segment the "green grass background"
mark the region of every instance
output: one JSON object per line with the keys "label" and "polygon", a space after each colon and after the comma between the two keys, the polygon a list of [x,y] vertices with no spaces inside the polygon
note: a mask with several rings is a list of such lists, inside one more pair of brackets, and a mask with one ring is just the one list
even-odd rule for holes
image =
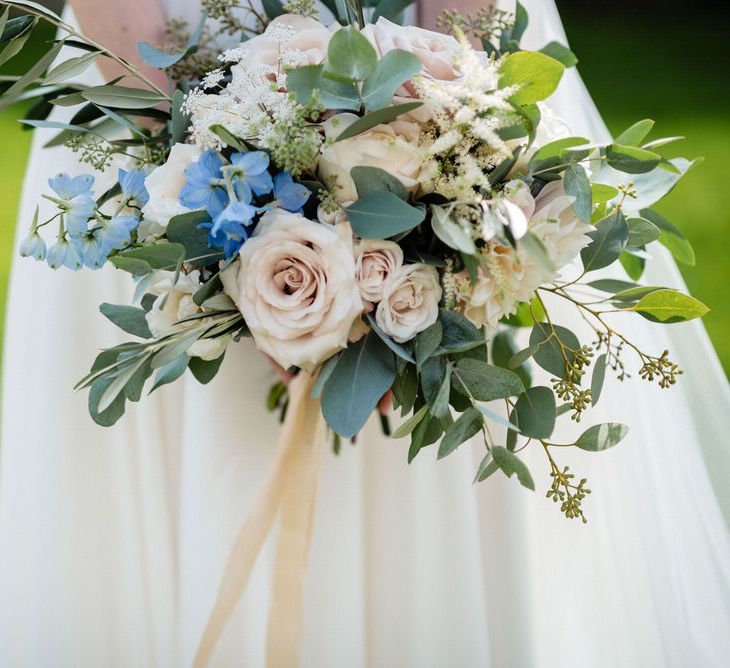
{"label": "green grass background", "polygon": [[[727,248],[730,243],[730,207],[726,182],[730,149],[730,89],[727,85],[725,50],[727,46],[724,22],[690,15],[663,22],[654,15],[647,19],[638,10],[616,15],[609,5],[602,9],[592,2],[589,9],[564,1],[560,3],[571,45],[580,59],[579,68],[610,128],[615,134],[639,118],[651,117],[657,121],[655,136],[685,135],[686,140],[670,147],[674,154],[705,158],[658,207],[659,211],[682,229],[695,247],[698,259],[696,267],[680,267],[692,293],[712,308],[705,323],[726,369],[730,373],[730,300],[727,295],[730,282],[730,265]],[[0,132],[2,152],[0,163],[0,305],[4,305],[18,202],[31,135],[22,131],[17,121],[23,109],[15,108],[0,114]],[[42,43],[25,49],[25,57],[18,57],[1,72],[21,71]],[[0,328],[4,308],[0,308]]]}

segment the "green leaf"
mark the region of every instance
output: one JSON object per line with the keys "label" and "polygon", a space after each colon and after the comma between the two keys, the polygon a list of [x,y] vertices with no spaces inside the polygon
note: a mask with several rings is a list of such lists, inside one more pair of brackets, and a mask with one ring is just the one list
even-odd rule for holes
{"label": "green leaf", "polygon": [[371,194],[381,192],[389,192],[402,200],[406,200],[408,196],[407,190],[399,180],[386,171],[379,168],[366,166],[357,166],[352,168],[351,172],[351,176],[355,184],[359,199],[361,199]]}
{"label": "green leaf", "polygon": [[96,409],[99,413],[103,413],[112,406],[114,402],[123,391],[127,384],[143,366],[149,363],[149,357],[144,357],[139,360],[133,362],[122,368],[113,376],[113,380],[108,385],[99,398]]}
{"label": "green leaf", "polygon": [[[38,20],[28,17],[20,17],[7,22],[3,35],[10,34],[18,28],[19,32],[7,40],[7,43],[0,52],[0,65],[2,65],[20,52],[30,37]],[[19,23],[14,24],[15,20]],[[25,21],[30,18],[29,22]]]}
{"label": "green leaf", "polygon": [[499,469],[498,465],[494,461],[490,450],[483,459],[476,474],[474,482],[481,482],[485,480]]}
{"label": "green leaf", "polygon": [[400,344],[395,341],[382,330],[378,325],[375,318],[372,314],[367,314],[366,318],[371,328],[392,351],[399,357],[408,363],[415,364],[415,360],[409,352]]}
{"label": "green leaf", "polygon": [[[171,106],[171,143],[183,143],[190,123],[190,116],[184,112],[182,107],[185,95],[182,90],[177,89],[173,94]],[[220,128],[220,126],[211,126],[210,130],[216,133],[216,128]]]}
{"label": "green leaf", "polygon": [[360,96],[354,84],[335,81],[322,76],[323,65],[308,65],[290,70],[287,75],[287,89],[295,94],[300,105],[308,103],[315,91],[319,91],[320,99],[323,104],[330,109],[343,109],[357,111],[361,108]]}
{"label": "green leaf", "polygon": [[47,74],[44,80],[45,85],[59,84],[81,74],[94,64],[100,54],[97,52],[91,52],[65,61],[50,70]]}
{"label": "green leaf", "polygon": [[615,143],[606,147],[606,156],[608,165],[620,171],[631,174],[640,174],[652,171],[658,166],[661,158],[658,154],[639,148]]}
{"label": "green leaf", "polygon": [[135,248],[113,256],[110,259],[115,265],[127,269],[117,263],[121,260],[137,261],[145,264],[153,269],[160,269],[175,270],[178,265],[185,256],[185,247],[179,243],[162,243],[153,245]]}
{"label": "green leaf", "polygon": [[368,113],[352,123],[344,130],[340,133],[334,141],[337,142],[352,138],[381,124],[387,123],[410,111],[422,106],[422,102],[410,102],[408,103],[400,104],[387,107]]}
{"label": "green leaf", "polygon": [[666,324],[686,321],[703,316],[709,311],[708,307],[695,298],[670,289],[663,289],[652,292],[641,299],[637,304],[626,309],[636,311],[649,320]]}
{"label": "green leaf", "polygon": [[589,222],[591,217],[592,209],[592,192],[591,185],[585,170],[581,165],[574,165],[567,169],[564,175],[564,186],[566,194],[575,198],[573,206],[577,216],[584,222]]}
{"label": "green leaf", "polygon": [[365,238],[385,239],[408,231],[419,225],[425,219],[425,214],[422,209],[411,206],[390,192],[378,192],[369,194],[346,208],[348,219],[354,232],[359,236]]}
{"label": "green leaf", "polygon": [[364,338],[345,349],[326,385],[322,397],[322,411],[326,421],[333,430],[343,437],[349,438],[358,433],[385,393],[391,386],[395,378],[395,363],[393,354],[374,332],[369,332]]}
{"label": "green leaf", "polygon": [[629,277],[634,280],[639,280],[644,272],[645,264],[645,259],[637,256],[628,251],[624,251],[619,257],[620,262]]}
{"label": "green leaf", "polygon": [[678,228],[669,221],[650,209],[644,209],[640,212],[642,217],[648,220],[660,229],[660,233],[659,242],[669,250],[677,261],[690,266],[695,266],[695,253],[690,243]]}
{"label": "green leaf", "polygon": [[523,383],[516,373],[487,363],[483,361],[468,358],[459,360],[454,373],[456,378],[455,389],[480,401],[489,401],[516,396],[524,391]]}
{"label": "green leaf", "polygon": [[592,426],[583,433],[573,445],[583,450],[595,452],[605,450],[616,445],[625,437],[629,430],[627,426],[619,423],[606,423],[598,425]]}
{"label": "green leaf", "polygon": [[441,459],[452,453],[460,445],[465,442],[479,432],[483,425],[483,415],[476,409],[472,407],[461,414],[457,420],[447,428],[438,450],[438,459]]}
{"label": "green leaf", "polygon": [[191,372],[198,382],[202,384],[208,384],[217,374],[221,366],[225,356],[225,352],[214,360],[207,360],[197,357],[190,358],[188,365]]}
{"label": "green leaf", "polygon": [[491,451],[495,463],[509,479],[514,474],[522,486],[534,491],[535,487],[533,479],[527,467],[524,463],[516,454],[501,446],[492,446]]}
{"label": "green leaf", "polygon": [[377,53],[366,37],[361,34],[357,29],[351,26],[347,26],[336,31],[329,42],[328,53],[328,67],[338,74],[349,79],[360,81],[364,79],[374,72],[378,64]]}
{"label": "green leaf", "polygon": [[413,54],[400,49],[395,49],[388,52],[380,59],[375,70],[364,82],[361,93],[363,102],[366,110],[380,109],[389,106],[397,89],[422,70],[420,60]]}
{"label": "green leaf", "polygon": [[[514,338],[512,330],[506,329],[495,335],[492,339],[492,343],[491,350],[493,363],[497,366],[514,371],[520,378],[525,386],[531,385],[531,374],[528,366],[527,361],[537,349],[533,350],[523,357],[525,351],[518,351]],[[511,366],[514,360],[515,365]]]}
{"label": "green leaf", "polygon": [[445,417],[449,410],[449,399],[451,388],[451,383],[452,367],[447,364],[441,385],[431,406],[431,410],[430,411],[433,416],[440,419]]}
{"label": "green leaf", "polygon": [[34,2],[31,0],[13,0],[12,5],[28,7],[37,11],[44,15],[46,17],[53,19],[52,23],[56,24],[58,22],[62,21],[60,16],[40,3]]}
{"label": "green leaf", "polygon": [[262,6],[265,12],[267,17],[271,20],[276,18],[286,13],[283,4],[278,0],[262,0]]}
{"label": "green leaf", "polygon": [[173,382],[183,375],[191,359],[187,354],[183,354],[166,365],[160,368],[155,378],[152,386],[149,392],[150,394],[160,387]]}
{"label": "green leaf", "polygon": [[545,245],[541,239],[529,229],[520,240],[520,243],[545,271],[551,273],[555,272],[556,268]]}
{"label": "green leaf", "polygon": [[653,120],[649,119],[644,119],[634,124],[622,133],[615,139],[615,143],[618,144],[628,146],[640,147],[642,143],[655,124]]}
{"label": "green leaf", "polygon": [[514,354],[508,361],[508,368],[512,370],[516,370],[524,364],[539,350],[539,346],[535,345],[521,350]]}
{"label": "green leaf", "polygon": [[597,203],[605,203],[610,201],[617,197],[619,193],[618,189],[612,186],[598,183],[591,183],[592,199]]}
{"label": "green leaf", "polygon": [[641,218],[630,218],[626,221],[628,228],[628,236],[627,247],[640,248],[660,238],[661,232],[659,228],[648,220]]}
{"label": "green leaf", "polygon": [[88,407],[90,415],[94,422],[101,426],[108,427],[116,423],[124,413],[126,399],[124,393],[117,393],[116,397],[111,404],[101,411],[99,409],[100,400],[114,380],[113,376],[105,376],[96,380],[91,386],[88,399]]}
{"label": "green leaf", "polygon": [[149,90],[112,85],[103,85],[82,90],[81,94],[86,100],[106,107],[128,109],[144,109],[155,106],[167,99]]}
{"label": "green leaf", "polygon": [[[558,378],[563,378],[565,371],[565,363],[572,364],[575,357],[572,351],[581,348],[580,344],[574,333],[566,328],[559,325],[551,325],[543,323],[536,323],[531,332],[529,343],[531,347],[538,347],[533,356],[535,362],[541,367]],[[562,344],[562,348],[558,341]]]}
{"label": "green leaf", "polygon": [[9,100],[17,96],[43,74],[56,58],[63,47],[63,42],[59,42],[42,56],[9,88],[3,94],[4,100]]}
{"label": "green leaf", "polygon": [[422,366],[425,362],[437,349],[441,342],[443,334],[443,328],[440,321],[437,321],[425,330],[421,332],[416,336],[415,347],[415,356],[418,367]]}
{"label": "green leaf", "polygon": [[472,255],[476,254],[476,247],[472,238],[472,231],[470,226],[462,225],[452,219],[443,207],[433,204],[431,207],[431,224],[434,234],[449,247],[459,251],[468,255]]}
{"label": "green leaf", "polygon": [[443,378],[446,373],[446,363],[443,357],[434,357],[426,361],[420,369],[420,383],[425,400],[431,405],[435,402],[438,392],[442,384]]}
{"label": "green leaf", "polygon": [[410,464],[420,451],[424,447],[436,442],[444,431],[442,421],[436,418],[428,417],[420,422],[411,435],[411,441],[408,453],[408,463]]}
{"label": "green leaf", "polygon": [[181,355],[187,353],[188,349],[199,339],[202,333],[201,330],[196,328],[175,337],[166,342],[164,347],[159,350],[152,358],[151,362],[152,368],[160,368],[165,366],[176,359]]}
{"label": "green leaf", "polygon": [[166,229],[166,235],[169,241],[173,242],[177,245],[182,245],[185,249],[185,260],[204,258],[197,264],[208,265],[213,264],[225,256],[221,253],[209,247],[207,230],[197,227],[202,223],[209,221],[210,217],[206,210],[200,210],[175,216],[171,218]]}
{"label": "green leaf", "polygon": [[574,67],[579,62],[578,59],[572,51],[562,44],[556,41],[552,41],[541,49],[540,52],[560,62],[567,68]]}
{"label": "green leaf", "polygon": [[394,401],[397,407],[401,407],[401,415],[404,416],[413,410],[418,393],[419,387],[417,369],[412,365],[401,363],[399,370],[392,388]]}
{"label": "green leaf", "polygon": [[412,5],[414,0],[372,0],[370,4],[376,8],[371,21],[374,24],[381,16],[395,23],[401,23],[402,13],[408,6]]}
{"label": "green leaf", "polygon": [[32,15],[25,15],[8,20],[10,8],[7,5],[0,19],[0,43],[4,43],[15,39],[24,33],[34,23],[35,19]]}
{"label": "green leaf", "polygon": [[636,283],[615,279],[600,279],[589,282],[588,285],[597,290],[608,293],[612,293],[612,294],[633,288],[638,287]]}
{"label": "green leaf", "polygon": [[526,390],[518,399],[515,405],[515,422],[524,436],[540,439],[549,438],[554,429],[556,417],[556,407],[555,396],[550,388],[541,386],[536,386]]}
{"label": "green leaf", "polygon": [[123,305],[115,305],[107,303],[102,303],[99,308],[102,314],[117,326],[126,332],[144,339],[152,338],[146,319],[146,312],[141,308]]}
{"label": "green leaf", "polygon": [[517,426],[501,415],[485,406],[479,405],[474,406],[486,417],[494,421],[503,426],[508,430],[519,434],[519,429]]}
{"label": "green leaf", "polygon": [[566,152],[570,149],[587,145],[589,140],[582,137],[567,137],[550,142],[540,147],[530,159],[528,166],[532,174],[549,170],[556,169],[564,163],[568,162]]}
{"label": "green leaf", "polygon": [[128,381],[124,387],[124,393],[128,401],[136,402],[140,401],[144,386],[145,383],[152,373],[152,370],[148,358],[145,358],[144,363],[136,371]]}
{"label": "green leaf", "polygon": [[628,238],[628,227],[624,216],[620,209],[616,211],[596,224],[594,229],[586,234],[592,240],[590,244],[581,250],[581,258],[586,272],[592,271],[603,268],[613,263],[621,254],[626,246]]}
{"label": "green leaf", "polygon": [[595,406],[600,398],[605,378],[607,358],[607,354],[603,353],[597,358],[594,364],[591,383],[591,405]]}
{"label": "green leaf", "polygon": [[478,329],[465,317],[455,311],[440,309],[439,320],[442,326],[442,340],[434,355],[463,352],[485,344],[484,334]]}
{"label": "green leaf", "polygon": [[515,86],[519,87],[509,100],[514,104],[523,105],[535,103],[546,99],[556,90],[564,72],[565,66],[557,60],[540,52],[522,51],[509,54],[502,62],[500,67],[499,88]]}
{"label": "green leaf", "polygon": [[429,412],[429,404],[424,404],[421,408],[397,428],[393,433],[391,437],[394,439],[402,438],[411,433],[418,425],[421,421]]}

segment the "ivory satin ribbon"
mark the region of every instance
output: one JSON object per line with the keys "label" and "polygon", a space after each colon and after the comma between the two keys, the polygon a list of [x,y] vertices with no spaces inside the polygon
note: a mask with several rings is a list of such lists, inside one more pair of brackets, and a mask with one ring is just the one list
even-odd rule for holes
{"label": "ivory satin ribbon", "polygon": [[298,665],[303,623],[303,581],[312,531],[323,445],[326,438],[326,427],[318,400],[310,396],[315,378],[302,372],[289,385],[289,406],[279,441],[276,459],[239,532],[226,564],[215,602],[193,664],[194,668],[204,668],[208,666],[218,640],[244,591],[257,557],[279,514],[280,520],[267,639],[267,665],[271,668],[289,668]]}

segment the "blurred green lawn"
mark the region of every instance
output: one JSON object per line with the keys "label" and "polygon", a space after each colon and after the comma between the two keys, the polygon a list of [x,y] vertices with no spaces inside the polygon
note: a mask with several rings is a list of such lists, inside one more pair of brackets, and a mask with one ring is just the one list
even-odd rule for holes
{"label": "blurred green lawn", "polygon": [[[730,206],[727,201],[725,177],[730,146],[730,88],[725,85],[724,56],[725,37],[721,23],[675,21],[666,25],[642,24],[639,18],[613,16],[609,7],[598,10],[592,2],[590,17],[586,12],[565,12],[566,29],[573,48],[581,60],[579,68],[611,130],[617,133],[639,118],[650,117],[658,121],[654,136],[686,136],[686,140],[670,147],[673,152],[691,157],[704,156],[705,162],[694,169],[657,209],[684,231],[697,251],[698,266],[680,268],[692,292],[713,310],[704,320],[726,369],[730,374],[730,300],[726,297],[730,278],[730,266],[726,249],[730,241]],[[22,131],[16,120],[22,116],[18,108],[0,114],[0,134],[4,151],[0,170],[0,305],[4,304],[18,201],[31,134]],[[689,56],[688,44],[703,45]],[[17,71],[24,63],[19,59],[12,67]]]}

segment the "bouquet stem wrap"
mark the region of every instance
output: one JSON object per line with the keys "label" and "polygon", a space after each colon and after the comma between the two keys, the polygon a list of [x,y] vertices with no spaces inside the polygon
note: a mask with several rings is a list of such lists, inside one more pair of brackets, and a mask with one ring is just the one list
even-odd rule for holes
{"label": "bouquet stem wrap", "polygon": [[291,383],[289,388],[290,402],[280,438],[275,463],[241,527],[228,559],[218,592],[216,601],[194,661],[194,668],[204,668],[209,665],[216,643],[243,593],[258,555],[279,515],[280,521],[267,641],[267,665],[271,668],[298,666],[303,621],[303,581],[313,526],[322,449],[327,432],[318,399],[311,398],[310,393],[315,378],[302,372]]}

